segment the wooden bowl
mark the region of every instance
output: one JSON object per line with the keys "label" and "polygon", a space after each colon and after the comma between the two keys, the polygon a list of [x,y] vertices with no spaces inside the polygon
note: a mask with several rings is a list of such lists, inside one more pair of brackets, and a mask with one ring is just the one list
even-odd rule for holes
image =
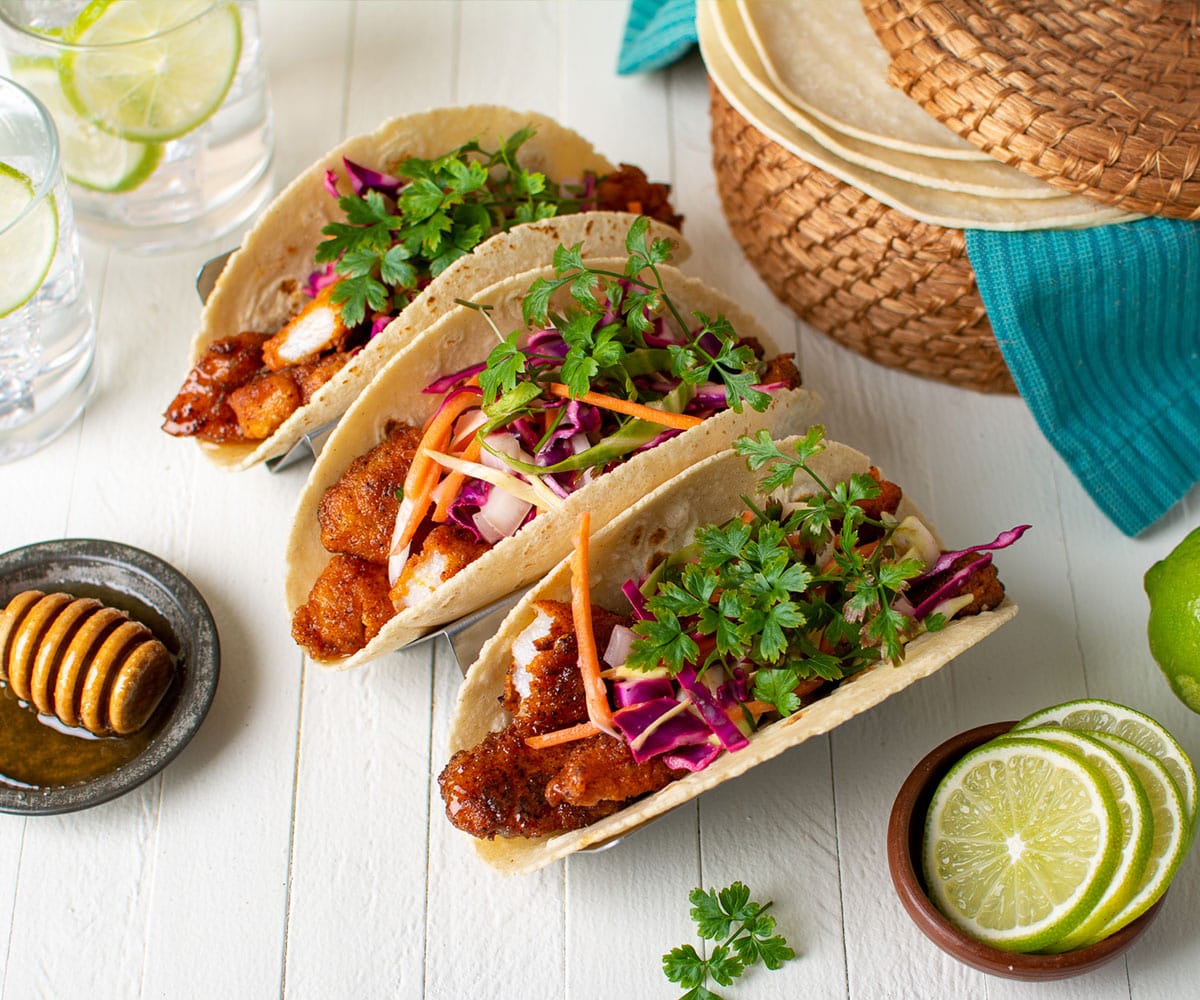
{"label": "wooden bowl", "polygon": [[1058,954],[1031,954],[1003,951],[976,940],[957,928],[938,910],[926,892],[921,863],[923,832],[928,808],[937,785],[953,764],[969,751],[1010,730],[1014,722],[998,722],[970,729],[943,742],[918,763],[900,788],[891,813],[887,836],[887,851],[892,880],[902,904],[917,926],[934,944],[968,966],[996,976],[1025,981],[1044,981],[1067,978],[1086,973],[1118,957],[1141,935],[1158,914],[1163,898],[1139,917],[1114,934],[1093,945]]}

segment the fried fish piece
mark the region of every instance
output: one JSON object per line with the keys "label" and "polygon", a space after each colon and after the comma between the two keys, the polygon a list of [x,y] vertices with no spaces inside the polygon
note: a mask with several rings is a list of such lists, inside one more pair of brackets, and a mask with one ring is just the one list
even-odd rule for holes
{"label": "fried fish piece", "polygon": [[670,769],[659,756],[640,763],[634,761],[626,741],[603,733],[566,745],[569,750],[558,771],[545,787],[545,801],[553,808],[564,804],[584,808],[591,808],[610,803],[620,804],[659,790],[685,771]]}
{"label": "fried fish piece", "polygon": [[164,414],[163,431],[176,436],[192,436],[215,442],[235,442],[245,440],[236,415],[228,400],[230,393],[249,382],[263,367],[262,348],[269,335],[248,331],[212,342],[189,373],[180,390]]}
{"label": "fried fish piece", "polygon": [[426,536],[419,552],[409,557],[391,592],[391,598],[398,611],[413,606],[429,596],[438,587],[491,548],[489,544],[476,538],[472,533],[455,524],[443,523],[432,528]]}
{"label": "fried fish piece", "polygon": [[364,647],[396,612],[388,596],[389,586],[386,567],[351,555],[335,554],[315,582],[306,602],[297,608],[292,621],[292,638],[318,660],[326,660],[349,655]]}
{"label": "fried fish piece", "polygon": [[398,422],[389,426],[385,438],[367,453],[356,458],[337,481],[325,493],[317,507],[322,543],[328,551],[352,555],[374,563],[387,564],[391,542],[391,535],[399,508],[398,492],[402,487],[421,439],[420,429]]}

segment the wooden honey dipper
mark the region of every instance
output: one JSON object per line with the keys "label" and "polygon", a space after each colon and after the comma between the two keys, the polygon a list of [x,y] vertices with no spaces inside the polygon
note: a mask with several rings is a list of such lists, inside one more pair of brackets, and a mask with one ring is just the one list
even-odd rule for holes
{"label": "wooden honey dipper", "polygon": [[95,599],[31,590],[15,595],[0,615],[0,679],[6,680],[17,698],[32,703],[40,712],[52,714],[69,726],[82,726],[96,735],[130,735],[147,722],[170,685],[174,667],[170,653],[146,626]]}

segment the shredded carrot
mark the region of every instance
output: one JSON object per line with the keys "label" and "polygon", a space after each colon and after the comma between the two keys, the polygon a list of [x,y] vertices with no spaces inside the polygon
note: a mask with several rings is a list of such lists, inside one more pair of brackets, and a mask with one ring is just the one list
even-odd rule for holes
{"label": "shredded carrot", "polygon": [[562,384],[552,382],[549,386],[550,393],[561,398],[574,398],[595,406],[675,429],[688,430],[702,423],[702,419],[692,415],[661,410],[639,403],[589,391],[577,396],[572,396],[569,388]]}
{"label": "shredded carrot", "polygon": [[[442,482],[440,486],[441,493],[435,506],[432,520],[438,523],[442,523],[446,521],[451,503],[456,498],[467,478],[465,473],[456,471],[450,473]],[[469,443],[460,457],[466,461],[475,461],[481,453],[481,445],[479,440],[476,436]]]}
{"label": "shredded carrot", "polygon": [[549,733],[535,735],[525,738],[525,744],[533,749],[541,749],[587,738],[599,734],[602,730],[589,721]]}
{"label": "shredded carrot", "polygon": [[393,547],[393,551],[399,551],[410,542],[433,502],[432,494],[441,477],[441,469],[426,452],[443,450],[451,438],[454,422],[463,412],[480,404],[482,397],[471,393],[463,393],[444,405],[427,424],[403,484],[403,495],[412,502],[410,515]]}
{"label": "shredded carrot", "polygon": [[580,515],[577,529],[573,539],[573,552],[571,568],[572,614],[577,641],[578,663],[583,682],[589,719],[592,724],[611,735],[616,735],[601,670],[595,639],[591,613],[589,567],[590,514],[586,509]]}

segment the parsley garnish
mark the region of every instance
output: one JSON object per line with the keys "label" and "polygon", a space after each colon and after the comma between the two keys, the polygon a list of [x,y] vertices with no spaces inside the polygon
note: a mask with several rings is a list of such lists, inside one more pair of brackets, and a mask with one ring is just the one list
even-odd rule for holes
{"label": "parsley garnish", "polygon": [[[759,486],[764,494],[791,487],[802,470],[816,489],[786,514],[778,503],[761,510],[747,499],[748,514],[722,525],[697,528],[692,554],[681,562],[668,561],[645,606],[651,617],[637,623],[627,663],[637,670],[664,666],[673,676],[689,663],[703,669],[713,662],[748,663],[753,671],[753,697],[774,706],[781,716],[795,713],[801,705],[795,689],[804,679],[840,680],[882,659],[899,659],[912,620],[891,606],[895,597],[924,567],[918,559],[887,561],[891,524],[869,517],[860,502],[878,497],[881,489],[871,476],[857,473],[844,482],[826,485],[809,463],[824,447],[824,429],[813,426],[788,455],[780,450],[767,431],[737,440],[735,447],[753,470],[765,470]],[[878,544],[859,547],[860,528],[869,525]],[[825,551],[821,566],[797,556],[797,547],[812,553]],[[702,645],[709,651],[700,663]]]}
{"label": "parsley garnish", "polygon": [[321,230],[327,238],[316,248],[315,263],[332,263],[340,279],[331,300],[341,307],[342,321],[350,328],[364,321],[368,307],[375,313],[396,313],[411,301],[422,282],[437,275],[492,234],[516,224],[552,217],[565,208],[576,209],[577,203],[560,195],[541,173],[525,170],[516,162],[517,149],[534,134],[526,128],[503,140],[498,150],[488,153],[476,142],[470,142],[436,159],[406,159],[393,172],[404,183],[394,203],[377,190],[339,197],[338,203],[347,221],[330,223]]}
{"label": "parsley garnish", "polygon": [[740,880],[721,890],[696,888],[689,893],[692,917],[702,940],[722,941],[711,949],[707,958],[701,958],[694,946],[687,944],[673,949],[663,956],[663,971],[670,982],[681,984],[687,991],[679,1000],[721,1000],[720,996],[707,988],[710,978],[720,986],[728,986],[748,968],[760,962],[769,970],[778,970],[784,962],[795,958],[795,954],[782,935],[775,934],[775,918],[765,915],[772,903],[761,904],[750,900],[750,891]]}
{"label": "parsley garnish", "polygon": [[[689,397],[693,387],[709,381],[724,385],[730,407],[740,412],[744,403],[761,412],[770,404],[770,395],[754,387],[759,382],[757,357],[748,345],[738,343],[734,329],[723,316],[713,318],[699,312],[693,314],[696,324],[688,324],[664,288],[659,266],[671,260],[671,244],[665,239],[647,240],[650,219],[642,216],[633,223],[626,237],[627,260],[623,273],[592,265],[584,260],[582,244],[557,248],[553,256],[554,278],[535,279],[521,303],[526,327],[556,327],[568,349],[565,358],[537,358],[519,348],[516,333],[502,340],[488,358],[488,370],[480,377],[486,404],[514,389],[521,377],[540,377],[544,371],[565,384],[575,399],[594,389],[625,398],[637,398],[633,377],[640,372],[667,369],[688,387]],[[658,348],[648,346],[646,336],[654,330],[654,316],[666,310],[681,342]],[[565,287],[573,304],[560,314],[551,309],[555,294]]]}

